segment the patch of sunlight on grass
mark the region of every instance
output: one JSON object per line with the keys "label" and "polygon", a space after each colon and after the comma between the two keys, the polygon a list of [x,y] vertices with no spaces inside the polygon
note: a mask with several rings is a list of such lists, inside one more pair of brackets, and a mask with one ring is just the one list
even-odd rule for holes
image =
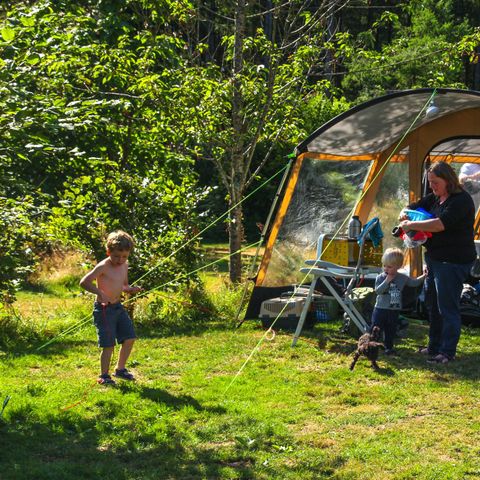
{"label": "patch of sunlight on grass", "polygon": [[200,272],[199,276],[207,291],[213,292],[217,292],[223,288],[225,288],[230,282],[228,274],[223,273],[205,272]]}
{"label": "patch of sunlight on grass", "polygon": [[52,318],[65,315],[74,310],[87,308],[92,302],[92,297],[89,295],[73,295],[68,298],[58,296],[50,294],[23,291],[17,293],[17,299],[13,306],[18,315],[29,318],[34,321],[46,318]]}

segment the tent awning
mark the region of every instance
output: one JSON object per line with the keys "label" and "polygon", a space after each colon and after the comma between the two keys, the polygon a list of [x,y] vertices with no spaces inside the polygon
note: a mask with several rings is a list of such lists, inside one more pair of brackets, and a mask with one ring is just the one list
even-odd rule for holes
{"label": "tent awning", "polygon": [[[313,133],[304,141],[297,146],[297,153],[314,152],[346,157],[375,154],[384,151],[399,141],[413,124],[413,129],[417,129],[425,124],[459,111],[480,108],[480,92],[448,89],[419,89],[399,92],[383,96],[357,106],[338,116],[325,124]],[[462,139],[449,141],[448,149],[445,145],[443,150],[460,152],[466,148],[469,153],[480,155],[480,140],[475,142],[466,142]],[[433,101],[439,112],[435,116],[427,117],[425,111],[434,92]]]}

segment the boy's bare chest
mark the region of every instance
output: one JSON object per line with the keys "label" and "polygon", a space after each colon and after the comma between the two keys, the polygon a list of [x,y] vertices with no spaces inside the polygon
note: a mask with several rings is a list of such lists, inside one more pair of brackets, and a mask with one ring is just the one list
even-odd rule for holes
{"label": "boy's bare chest", "polygon": [[100,282],[112,285],[112,286],[117,285],[122,285],[126,277],[126,269],[123,265],[116,268],[112,267],[104,269],[99,279]]}

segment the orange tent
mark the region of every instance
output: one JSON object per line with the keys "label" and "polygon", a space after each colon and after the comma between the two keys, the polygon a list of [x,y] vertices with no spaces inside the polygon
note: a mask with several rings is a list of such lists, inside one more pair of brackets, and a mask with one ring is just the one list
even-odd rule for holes
{"label": "orange tent", "polygon": [[[305,280],[299,272],[306,259],[315,258],[318,239],[321,234],[342,235],[346,230],[346,222],[352,214],[358,215],[364,225],[372,215],[381,219],[387,245],[396,241],[388,233],[395,224],[400,208],[420,198],[425,190],[424,171],[432,161],[449,161],[458,171],[463,163],[480,163],[480,92],[454,89],[431,89],[427,88],[392,93],[356,106],[323,125],[297,146],[296,156],[284,185],[267,238],[264,254],[257,275],[245,318],[257,318],[261,302],[291,288]],[[418,275],[422,268],[421,248],[409,250],[410,269],[413,275]],[[480,233],[480,218],[479,201],[474,197],[477,205],[476,238]]]}

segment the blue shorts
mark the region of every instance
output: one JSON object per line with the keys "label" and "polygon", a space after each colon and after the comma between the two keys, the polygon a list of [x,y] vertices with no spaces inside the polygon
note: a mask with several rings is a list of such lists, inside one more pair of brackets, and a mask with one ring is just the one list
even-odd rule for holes
{"label": "blue shorts", "polygon": [[127,311],[121,303],[109,304],[105,306],[95,301],[93,314],[94,324],[97,330],[99,347],[113,347],[117,343],[122,344],[125,340],[137,338],[136,336],[132,321]]}

